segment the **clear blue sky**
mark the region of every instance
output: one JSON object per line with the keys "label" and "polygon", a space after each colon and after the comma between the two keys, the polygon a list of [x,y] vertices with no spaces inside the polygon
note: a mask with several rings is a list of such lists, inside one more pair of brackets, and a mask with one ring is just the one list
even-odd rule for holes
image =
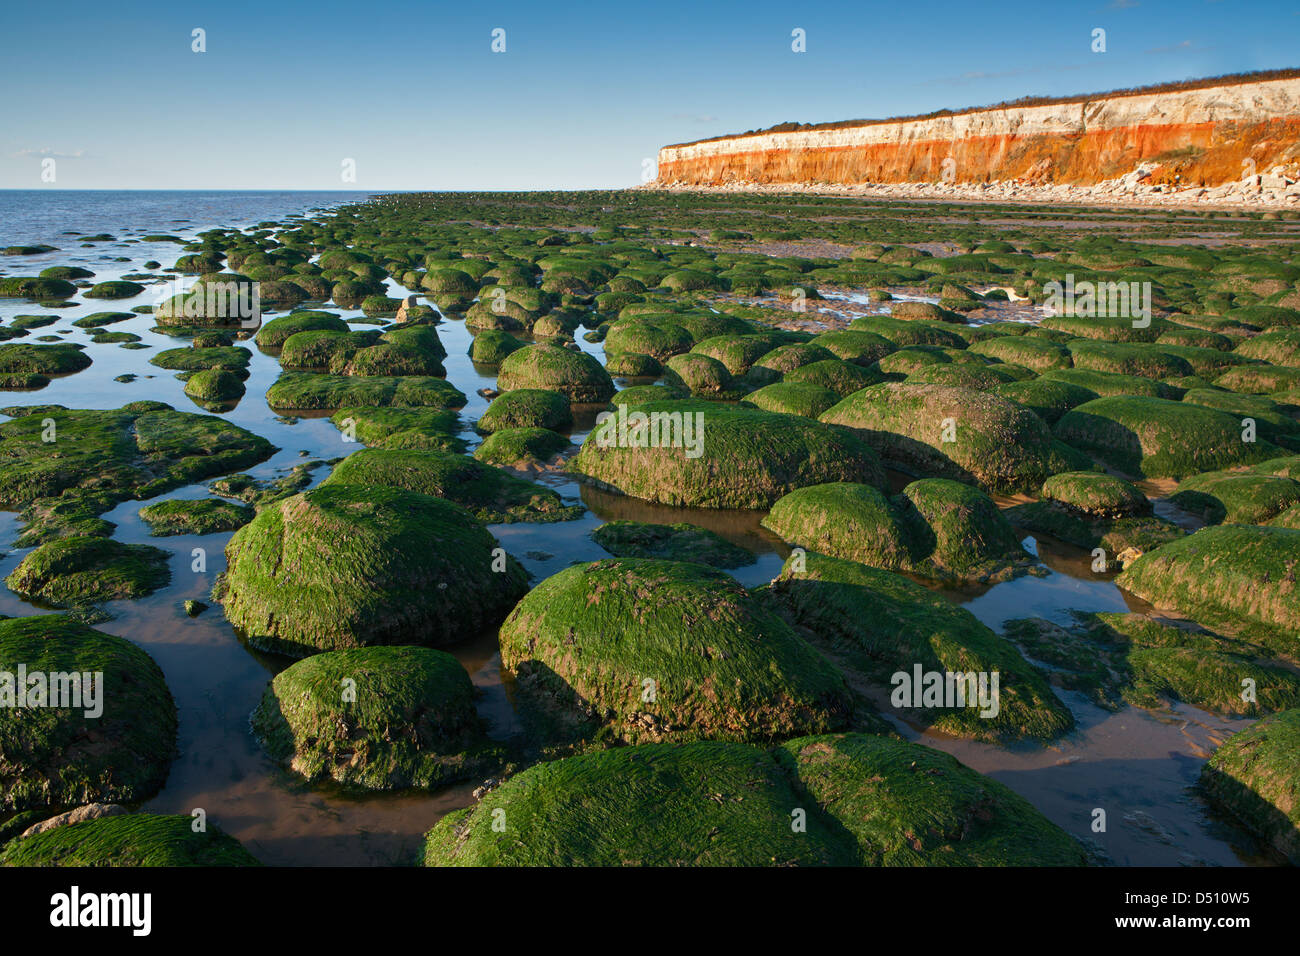
{"label": "clear blue sky", "polygon": [[[0,188],[93,188],[500,189],[618,187],[634,184],[660,145],[787,122],[815,122],[927,112],[1019,97],[1087,92],[1224,73],[1300,65],[1300,3],[1277,0],[1097,0],[1093,2],[732,2],[479,3],[235,0],[218,4],[67,2],[13,2],[0,11],[0,59],[4,72],[0,134]],[[40,180],[42,155],[57,160],[57,180],[51,187]],[[1093,28],[1106,29],[1107,52],[1090,51]],[[491,53],[491,30],[505,29],[506,53]],[[791,52],[791,30],[806,30],[806,53]],[[205,29],[207,53],[191,52],[193,28]],[[356,183],[341,180],[343,159],[356,162]]]}

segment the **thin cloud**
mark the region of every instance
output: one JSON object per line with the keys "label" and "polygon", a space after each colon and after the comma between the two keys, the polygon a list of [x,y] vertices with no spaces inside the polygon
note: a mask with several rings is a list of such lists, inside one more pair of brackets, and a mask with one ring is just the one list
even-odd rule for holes
{"label": "thin cloud", "polygon": [[1147,54],[1160,54],[1189,51],[1195,49],[1191,40],[1186,40],[1172,45],[1152,48],[1144,51]]}

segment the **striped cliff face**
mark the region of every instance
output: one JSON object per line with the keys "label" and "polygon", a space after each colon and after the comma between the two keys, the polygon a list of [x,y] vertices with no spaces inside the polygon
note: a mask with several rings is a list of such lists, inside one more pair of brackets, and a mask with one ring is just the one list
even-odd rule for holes
{"label": "striped cliff face", "polygon": [[1119,177],[1145,161],[1162,164],[1149,181],[1213,186],[1279,165],[1300,163],[1300,79],[1293,78],[1175,91],[1122,95],[1046,105],[1014,106],[926,118],[838,128],[761,133],[666,147],[659,152],[658,182],[665,185],[719,185],[727,182],[802,183],[986,182],[1024,179],[1032,182],[1088,185]]}

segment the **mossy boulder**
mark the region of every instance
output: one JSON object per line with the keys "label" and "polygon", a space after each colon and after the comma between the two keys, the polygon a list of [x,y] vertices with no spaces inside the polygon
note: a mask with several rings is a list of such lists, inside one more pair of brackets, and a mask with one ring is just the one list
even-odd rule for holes
{"label": "mossy boulder", "polygon": [[1201,786],[1212,802],[1228,812],[1247,829],[1294,865],[1300,865],[1300,709],[1292,709],[1271,716],[1236,734],[1223,743],[1202,769]]}
{"label": "mossy boulder", "polygon": [[299,332],[314,331],[331,331],[341,333],[349,332],[349,327],[345,321],[334,313],[318,311],[300,311],[266,321],[257,332],[256,342],[264,348],[280,348],[289,337]]}
{"label": "mossy boulder", "polygon": [[509,391],[496,397],[475,424],[475,430],[482,434],[488,434],[506,429],[527,428],[544,428],[557,431],[572,427],[573,419],[569,400],[564,393],[534,388]]}
{"label": "mossy boulder", "polygon": [[849,329],[842,329],[818,334],[811,343],[818,347],[826,349],[840,359],[861,367],[869,367],[898,348],[891,341],[880,335],[868,331]]}
{"label": "mossy boulder", "polygon": [[[850,844],[837,827],[811,804],[775,756],[758,747],[727,741],[621,747],[537,764],[508,779],[474,807],[449,813],[427,833],[423,861],[426,866],[697,866],[850,865],[856,861]],[[790,821],[793,810],[804,807],[810,811],[806,832],[794,833]]]}
{"label": "mossy boulder", "polygon": [[370,447],[409,449],[433,449],[461,452],[465,447],[465,441],[457,436],[462,427],[459,415],[449,409],[422,407],[343,407],[331,416],[331,423],[344,432],[346,437],[361,442]]}
{"label": "mossy boulder", "polygon": [[720,361],[734,377],[745,374],[759,358],[771,352],[783,340],[780,333],[739,334],[728,334],[709,337],[698,342],[689,350],[693,353],[705,355]]}
{"label": "mossy boulder", "polygon": [[466,508],[480,520],[488,523],[549,522],[576,519],[584,512],[580,506],[565,506],[555,491],[516,477],[472,458],[444,451],[424,450],[363,449],[353,453],[338,464],[321,486],[342,484],[363,487],[399,488],[450,501]]}
{"label": "mossy boulder", "polygon": [[497,548],[494,539],[464,508],[440,499],[396,488],[360,487],[337,483],[288,498],[263,509],[254,520],[233,535],[226,549],[228,566],[214,591],[228,618],[255,647],[292,656],[305,656],[320,651],[381,644],[443,645],[467,638],[496,623],[526,588],[524,570]]}
{"label": "mossy boulder", "polygon": [[1120,587],[1160,608],[1174,609],[1221,633],[1254,641],[1293,661],[1300,660],[1300,591],[1296,584],[1296,568],[1300,561],[1300,530],[1244,525],[1224,525],[1205,528],[1144,554],[1116,579]]}
{"label": "mossy boulder", "polygon": [[1300,368],[1300,328],[1284,328],[1270,331],[1242,341],[1234,349],[1235,354],[1243,357],[1268,363],[1275,366],[1283,366],[1293,368]]}
{"label": "mossy boulder", "polygon": [[692,353],[687,353],[670,357],[665,364],[665,379],[670,383],[680,385],[696,396],[726,398],[734,395],[732,376],[721,362],[708,356]]}
{"label": "mossy boulder", "polygon": [[356,376],[295,372],[284,372],[269,388],[266,396],[268,404],[275,410],[323,410],[347,407],[415,407],[452,409],[464,407],[467,397],[443,378],[428,376]]}
{"label": "mossy boulder", "polygon": [[159,502],[140,509],[139,516],[149,527],[152,536],[157,537],[186,534],[203,535],[233,531],[254,518],[254,508],[214,498],[198,499],[176,499]]}
{"label": "mossy boulder", "polygon": [[238,841],[213,824],[198,833],[193,828],[194,818],[188,814],[166,815],[136,813],[103,818],[70,824],[11,841],[0,850],[0,866],[13,867],[206,867],[255,866],[260,864]]}
{"label": "mossy boulder", "polygon": [[1182,398],[1183,390],[1167,384],[1138,376],[1079,368],[1053,369],[1043,373],[1041,381],[1060,382],[1084,388],[1101,397],[1120,396],[1146,396],[1173,399]]}
{"label": "mossy boulder", "polygon": [[374,790],[437,787],[473,774],[482,764],[472,751],[481,749],[484,726],[474,709],[474,687],[462,665],[447,652],[421,647],[364,647],[330,651],[298,661],[274,676],[252,716],[252,728],[272,758],[311,782],[328,778],[348,786]]}
{"label": "mossy boulder", "polygon": [[886,383],[857,391],[821,415],[822,422],[853,428],[889,462],[918,473],[973,482],[990,491],[1021,491],[1035,489],[1051,474],[1088,466],[1087,458],[1056,441],[1045,422],[1023,406],[995,395],[951,386]]}
{"label": "mossy boulder", "polygon": [[834,405],[841,399],[835,391],[812,384],[783,381],[768,385],[746,396],[746,401],[765,411],[796,415],[816,420],[822,412]]}
{"label": "mossy boulder", "polygon": [[861,389],[881,382],[885,377],[877,370],[868,369],[840,360],[826,360],[805,365],[785,374],[782,379],[783,383],[789,384],[812,385],[830,390],[841,398]]}
{"label": "mossy boulder", "polygon": [[605,365],[606,369],[612,376],[656,378],[663,374],[663,365],[652,356],[641,353],[621,352],[607,355]]}
{"label": "mossy boulder", "polygon": [[1257,462],[1280,455],[1282,450],[1265,441],[1244,441],[1242,422],[1234,416],[1211,408],[1148,396],[1116,396],[1097,399],[1072,409],[1060,418],[1053,430],[1059,439],[1128,475],[1149,478],[1179,478],[1205,471]]}
{"label": "mossy boulder", "polygon": [[6,585],[18,595],[59,607],[84,607],[105,601],[143,597],[166,585],[170,579],[167,552],[145,545],[130,545],[99,536],[69,536],[44,543],[28,554],[5,580]]}
{"label": "mossy boulder", "polygon": [[[447,815],[426,835],[424,862],[426,866],[773,866],[1084,865],[1084,849],[1011,790],[969,769],[940,751],[886,737],[853,733],[799,738],[769,750],[738,743],[643,744],[538,764],[506,781],[474,807]],[[789,821],[801,810],[806,826],[797,831]]]}
{"label": "mossy boulder", "polygon": [[1069,472],[1052,476],[1043,483],[1040,493],[1044,499],[1056,501],[1083,514],[1103,518],[1115,518],[1150,514],[1153,508],[1144,493],[1133,484],[1115,476],[1096,472]]}
{"label": "mossy boulder", "polygon": [[1068,383],[1039,378],[1030,380],[1011,382],[997,385],[994,390],[996,394],[1025,406],[1037,414],[1050,425],[1054,425],[1068,410],[1100,396],[1089,389]]}
{"label": "mossy boulder", "polygon": [[1042,675],[1022,658],[1017,650],[967,612],[938,594],[896,573],[812,552],[792,555],[772,584],[758,592],[762,600],[843,667],[857,672],[866,682],[891,695],[901,688],[900,674],[911,680],[917,667],[927,672],[999,674],[997,713],[983,717],[973,698],[963,706],[953,706],[955,700],[915,701],[905,695],[891,702],[895,715],[915,725],[930,726],[945,733],[978,739],[1053,738],[1073,727],[1073,717],[1053,693]]}
{"label": "mossy boulder", "polygon": [[844,728],[852,718],[852,697],[836,671],[726,573],[686,562],[620,558],[573,566],[539,583],[516,607],[499,630],[503,664],[515,672],[521,692],[531,700],[530,706],[595,732],[594,724],[623,740],[766,739]]}
{"label": "mossy boulder", "polygon": [[44,345],[18,344],[0,344],[0,374],[18,374],[57,375],[74,373],[92,365],[92,358],[83,350],[84,346],[63,343]]}
{"label": "mossy boulder", "polygon": [[502,361],[498,377],[498,388],[504,391],[519,389],[542,389],[561,393],[576,403],[597,403],[607,401],[616,391],[609,374],[593,356],[552,344],[539,344],[525,347],[510,354]]}
{"label": "mossy boulder", "polygon": [[[94,703],[81,696],[81,707],[6,706],[0,709],[0,810],[18,810],[75,805],[91,802],[135,802],[150,798],[163,786],[174,753],[178,715],[161,671],[147,653],[125,639],[103,633],[60,615],[0,619],[0,670],[15,675],[21,664],[29,674],[101,674]],[[29,681],[28,702],[36,689]]]}
{"label": "mossy boulder", "polygon": [[150,364],[166,369],[192,372],[211,369],[245,370],[251,359],[251,352],[245,348],[233,346],[217,346],[200,348],[190,347],[163,350],[150,358]]}
{"label": "mossy boulder", "polygon": [[214,406],[219,407],[236,401],[244,396],[246,389],[244,383],[239,373],[226,369],[215,368],[196,371],[185,381],[184,392],[199,404],[208,407]]}
{"label": "mossy boulder", "polygon": [[912,483],[892,499],[868,484],[832,483],[797,489],[776,502],[762,523],[789,544],[834,557],[935,579],[990,580],[1025,572],[1031,564],[1030,556],[1021,548],[1017,535],[989,496],[958,482],[942,479],[925,479]]}
{"label": "mossy boulder", "polygon": [[[863,441],[844,431],[798,417],[705,402],[671,401],[646,403],[616,411],[596,424],[569,469],[603,486],[634,497],[671,505],[719,508],[766,508],[794,488],[831,481],[858,481],[883,486],[884,476],[877,457]],[[687,421],[693,427],[694,447],[684,438]]]}
{"label": "mossy boulder", "polygon": [[1247,394],[1264,394],[1300,388],[1300,368],[1263,365],[1250,365],[1233,368],[1213,379],[1213,384],[1217,387]]}
{"label": "mossy boulder", "polygon": [[617,520],[606,523],[592,532],[592,538],[601,547],[615,557],[646,558],[693,562],[716,568],[733,568],[753,564],[756,559],[752,553],[711,531],[689,523],[675,523],[670,525],[646,523],[628,520]]}
{"label": "mossy boulder", "polygon": [[486,329],[475,334],[468,353],[475,364],[498,365],[511,353],[525,347],[525,343],[506,332],[496,330]]}
{"label": "mossy boulder", "polygon": [[[1283,667],[1267,663],[1268,652],[1256,645],[1217,635],[1185,622],[1172,622],[1134,613],[1089,613],[1074,611],[1073,622],[1064,626],[1041,619],[1006,621],[1005,630],[1031,657],[1048,665],[1053,684],[1084,695],[1103,708],[1116,711],[1124,704],[1150,709],[1169,709],[1171,702],[1182,702],[1224,716],[1257,716],[1300,704],[1300,676]],[[1242,693],[1247,679],[1254,682],[1254,695]]]}
{"label": "mossy boulder", "polygon": [[1063,346],[1045,339],[1036,337],[1003,335],[983,340],[970,346],[970,351],[1005,363],[1023,366],[1041,372],[1052,369],[1069,368],[1072,364],[1070,352]]}
{"label": "mossy boulder", "polygon": [[0,277],[0,298],[29,298],[43,301],[68,298],[76,294],[77,287],[65,279],[22,276]]}
{"label": "mossy boulder", "polygon": [[567,437],[551,430],[539,428],[512,428],[491,433],[474,451],[474,457],[479,461],[503,467],[526,468],[541,465],[550,461],[572,444]]}
{"label": "mossy boulder", "polygon": [[1209,524],[1265,524],[1300,501],[1300,483],[1288,477],[1219,471],[1195,475],[1183,480],[1168,500],[1185,511],[1199,516]]}
{"label": "mossy boulder", "polygon": [[1080,340],[1071,341],[1067,346],[1076,368],[1156,379],[1192,375],[1194,370],[1188,362],[1154,346]]}
{"label": "mossy boulder", "polygon": [[97,283],[84,292],[84,297],[91,299],[117,299],[134,297],[144,292],[145,286],[135,282],[118,280]]}

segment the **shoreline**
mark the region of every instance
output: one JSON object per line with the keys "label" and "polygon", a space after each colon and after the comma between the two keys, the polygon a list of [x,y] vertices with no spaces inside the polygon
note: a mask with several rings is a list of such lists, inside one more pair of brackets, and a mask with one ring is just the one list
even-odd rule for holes
{"label": "shoreline", "polygon": [[642,190],[681,193],[832,196],[844,198],[880,199],[914,202],[946,202],[1037,205],[1110,206],[1121,208],[1184,208],[1199,211],[1300,211],[1300,184],[1294,183],[1268,189],[1242,180],[1214,187],[1190,187],[1182,189],[1126,181],[1127,177],[1090,186],[1078,186],[1065,184],[1041,185],[1012,181],[972,184],[918,183],[762,183],[738,181],[715,185],[692,185],[654,181],[633,188]]}

